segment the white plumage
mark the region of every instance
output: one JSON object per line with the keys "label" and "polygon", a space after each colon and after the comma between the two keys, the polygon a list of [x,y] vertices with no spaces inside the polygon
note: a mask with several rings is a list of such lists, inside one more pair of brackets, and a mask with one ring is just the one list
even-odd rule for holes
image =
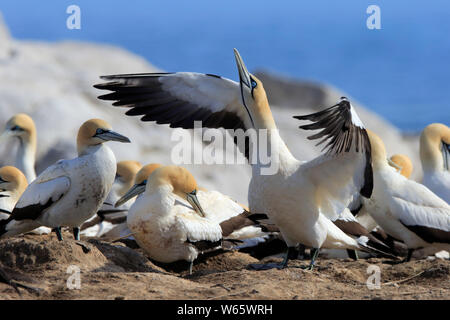
{"label": "white plumage", "polygon": [[126,142],[128,139],[111,131],[107,123],[97,118],[86,122],[80,128],[77,141],[79,157],[71,160],[61,160],[49,167],[43,172],[29,185],[16,205],[10,217],[0,223],[0,236],[5,237],[11,236],[26,232],[40,226],[55,228],[66,226],[78,229],[84,221],[94,215],[106,197],[113,183],[116,171],[116,162],[113,152],[103,142],[110,140]]}

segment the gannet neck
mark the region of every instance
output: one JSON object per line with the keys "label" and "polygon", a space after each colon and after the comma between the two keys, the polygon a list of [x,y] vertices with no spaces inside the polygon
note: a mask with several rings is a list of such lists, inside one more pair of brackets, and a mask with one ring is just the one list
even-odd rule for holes
{"label": "gannet neck", "polygon": [[120,183],[118,184],[117,193],[122,196],[133,186],[136,175],[143,166],[138,161],[126,160],[125,161],[121,161],[117,163],[117,172],[116,170],[117,175],[120,179]]}
{"label": "gannet neck", "polygon": [[270,108],[265,90],[261,81],[252,75],[253,80],[258,84],[254,90],[253,88],[253,114],[255,129],[261,129],[276,130],[277,128]]}
{"label": "gannet neck", "polygon": [[35,166],[36,150],[36,138],[26,139],[19,137],[20,142],[19,147],[17,151],[15,163],[15,167],[22,171],[30,182],[36,178]]}
{"label": "gannet neck", "polygon": [[444,142],[450,145],[450,129],[446,126],[442,124],[438,123],[434,123],[427,126],[422,132],[420,138],[420,153],[421,161],[424,172],[444,171],[444,160],[442,154],[442,143]]}
{"label": "gannet neck", "polygon": [[366,129],[370,140],[371,148],[372,162],[372,166],[376,169],[381,169],[385,168],[389,166],[387,160],[386,150],[383,142],[375,133],[368,129]]}

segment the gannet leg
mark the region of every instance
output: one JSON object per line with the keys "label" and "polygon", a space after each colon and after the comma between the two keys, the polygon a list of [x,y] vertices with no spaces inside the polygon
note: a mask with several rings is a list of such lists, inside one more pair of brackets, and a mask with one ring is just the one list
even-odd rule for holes
{"label": "gannet leg", "polygon": [[285,258],[284,259],[281,264],[276,263],[260,264],[250,264],[248,265],[248,269],[261,271],[260,270],[278,269],[280,270],[286,268],[289,260],[292,257],[297,254],[297,251],[295,247],[288,247]]}
{"label": "gannet leg", "polygon": [[73,229],[73,235],[75,240],[79,241],[80,239],[80,227],[76,227],[74,228]]}
{"label": "gannet leg", "polygon": [[56,233],[57,237],[57,239],[60,241],[64,240],[63,239],[61,231],[61,227],[56,227],[52,230]]}
{"label": "gannet leg", "polygon": [[348,257],[354,260],[358,260],[359,258],[356,250],[347,249],[347,251]]}
{"label": "gannet leg", "polygon": [[319,254],[319,250],[321,250],[317,248],[313,248],[312,250],[311,248],[311,257],[312,255],[311,261],[309,265],[310,266],[302,267],[302,268],[306,270],[313,270],[314,264],[315,266],[315,261]]}
{"label": "gannet leg", "polygon": [[191,261],[189,265],[189,275],[192,275],[193,261]]}
{"label": "gannet leg", "polygon": [[414,249],[408,249],[408,253],[406,258],[405,258],[404,262],[409,262],[411,260]]}

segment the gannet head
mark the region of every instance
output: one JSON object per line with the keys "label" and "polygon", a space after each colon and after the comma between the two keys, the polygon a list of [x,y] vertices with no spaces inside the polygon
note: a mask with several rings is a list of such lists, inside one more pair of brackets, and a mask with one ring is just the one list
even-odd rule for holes
{"label": "gannet head", "polygon": [[393,155],[389,160],[388,163],[395,168],[400,170],[400,174],[401,174],[407,178],[409,178],[412,172],[413,168],[412,162],[408,156],[400,154],[395,154],[397,155]]}
{"label": "gannet head", "polygon": [[119,183],[121,187],[118,191],[119,195],[124,195],[129,189],[133,184],[137,173],[142,167],[141,163],[137,161],[131,160],[125,160],[117,163],[117,168],[115,181]]}
{"label": "gannet head", "polygon": [[387,165],[387,159],[385,146],[382,140],[372,131],[368,129],[366,129],[370,142],[371,145],[372,163],[374,167]]}
{"label": "gannet head", "polygon": [[80,155],[84,153],[86,148],[92,146],[98,145],[103,143],[107,141],[116,141],[120,142],[129,143],[130,141],[128,138],[122,135],[111,130],[111,126],[105,121],[100,119],[91,119],[82,124],[78,132],[77,140],[77,144],[78,154]]}
{"label": "gannet head", "polygon": [[420,154],[423,170],[449,170],[450,162],[450,128],[443,124],[439,123],[434,123],[429,125],[422,131],[420,139]]}
{"label": "gannet head", "polygon": [[28,185],[27,179],[22,172],[18,169],[12,166],[5,166],[0,168],[0,191],[9,191],[17,200],[22,194]]}
{"label": "gannet head", "polygon": [[161,164],[154,163],[148,164],[142,167],[136,174],[134,180],[134,184],[115,204],[115,208],[125,203],[129,200],[145,191],[148,178],[156,169],[162,166]]}
{"label": "gannet head", "polygon": [[257,77],[249,73],[237,49],[234,49],[235,57],[240,79],[241,99],[254,127],[260,123],[265,125],[265,127],[269,127],[274,126],[272,115],[268,103],[267,96],[262,83]]}
{"label": "gannet head", "polygon": [[2,134],[2,138],[13,137],[17,137],[23,141],[27,143],[36,143],[36,129],[35,124],[31,117],[24,113],[20,113],[15,115],[10,119],[8,121],[6,125],[5,129]]}

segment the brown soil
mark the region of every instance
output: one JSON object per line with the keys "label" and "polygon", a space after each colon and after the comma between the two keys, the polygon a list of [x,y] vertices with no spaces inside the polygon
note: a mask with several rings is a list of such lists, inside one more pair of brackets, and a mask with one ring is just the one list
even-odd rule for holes
{"label": "brown soil", "polygon": [[[167,265],[157,265],[146,258],[139,249],[132,249],[119,242],[113,244],[97,240],[81,241],[84,247],[78,244],[67,234],[63,242],[58,242],[53,235],[41,236],[29,235],[0,241],[0,267],[18,282],[40,289],[38,293],[20,288],[21,296],[9,285],[0,282],[0,299],[450,299],[450,262],[441,260],[418,260],[395,265],[384,259],[373,259],[354,261],[349,259],[339,260],[318,259],[317,266],[312,272],[298,268],[309,263],[301,260],[290,261],[288,269],[260,271],[247,270],[248,264],[260,262],[248,254],[234,251],[221,252],[206,255],[195,263],[193,275],[187,275],[188,264],[183,262]],[[369,290],[366,285],[368,265],[377,265],[381,271],[381,289]],[[81,289],[68,289],[66,283],[71,274],[66,273],[70,265],[77,265],[81,271]],[[282,260],[273,258],[264,260],[278,262]]]}

